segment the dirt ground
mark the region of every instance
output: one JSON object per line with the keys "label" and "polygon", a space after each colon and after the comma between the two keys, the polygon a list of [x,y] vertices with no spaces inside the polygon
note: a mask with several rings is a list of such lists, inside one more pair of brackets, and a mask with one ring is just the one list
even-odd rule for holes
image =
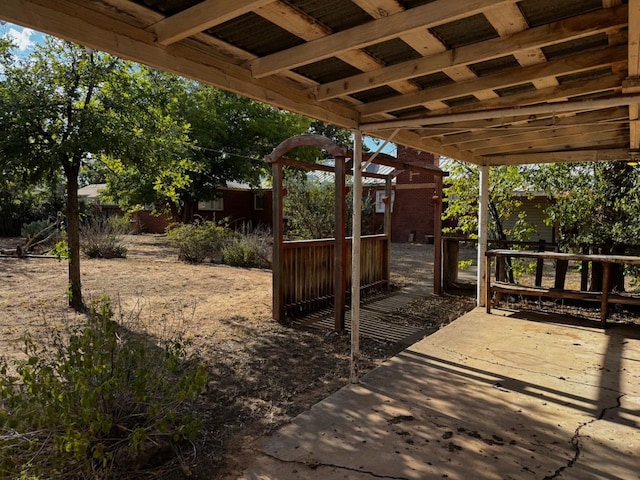
{"label": "dirt ground", "polygon": [[[348,382],[350,340],[348,336],[292,325],[281,325],[271,320],[271,271],[255,269],[242,269],[209,264],[193,265],[180,262],[164,236],[138,235],[125,238],[130,253],[126,259],[83,259],[81,266],[84,300],[89,302],[107,294],[119,305],[124,318],[141,316],[140,328],[151,334],[162,335],[167,331],[185,330],[193,343],[193,348],[209,367],[209,384],[196,406],[203,425],[202,433],[192,452],[186,453],[182,466],[176,460],[151,473],[152,478],[234,479],[252,450],[248,447],[253,439],[268,434]],[[6,356],[18,356],[25,330],[40,338],[44,338],[67,321],[74,321],[74,315],[66,306],[67,265],[49,257],[20,259],[0,257],[0,347]],[[473,300],[458,296],[426,297],[412,304],[409,317],[406,310],[389,316],[388,322],[403,325],[408,321],[431,328],[441,326],[472,307]],[[429,248],[423,245],[394,245],[392,270],[395,283],[423,282],[428,274]],[[365,373],[395,354],[401,347],[395,343],[362,338],[361,371]],[[0,247],[7,248],[15,244],[15,239],[0,239]]]}

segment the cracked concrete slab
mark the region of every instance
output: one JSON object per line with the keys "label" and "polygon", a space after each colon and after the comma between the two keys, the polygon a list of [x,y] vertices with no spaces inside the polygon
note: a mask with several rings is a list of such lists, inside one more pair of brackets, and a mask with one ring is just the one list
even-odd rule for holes
{"label": "cracked concrete slab", "polygon": [[249,480],[266,479],[491,479],[640,479],[640,330],[632,327],[613,327],[607,330],[554,316],[501,311],[488,315],[477,309],[414,345],[364,377],[360,384],[347,386],[313,407],[256,447],[256,458],[240,478]]}

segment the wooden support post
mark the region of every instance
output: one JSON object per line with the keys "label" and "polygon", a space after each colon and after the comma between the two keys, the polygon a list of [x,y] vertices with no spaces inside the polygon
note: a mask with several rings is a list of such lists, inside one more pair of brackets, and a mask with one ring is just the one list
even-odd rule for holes
{"label": "wooden support post", "polygon": [[[484,302],[487,314],[491,313],[491,262],[491,258],[485,254],[485,256],[482,262],[484,269],[486,273],[484,281],[487,283],[484,285],[484,289],[485,297]],[[497,263],[497,257],[496,259],[496,265]]]}
{"label": "wooden support post", "polygon": [[387,239],[386,252],[385,278],[388,286],[390,285],[391,273],[391,214],[393,194],[392,185],[392,180],[391,176],[387,176],[385,183],[385,196],[387,200],[384,204],[384,233]]}
{"label": "wooden support post", "polygon": [[441,221],[442,195],[442,186],[443,184],[441,176],[435,176],[435,193],[433,197],[434,227],[434,295],[442,295],[442,240],[441,235],[442,225]]}
{"label": "wooden support post", "polygon": [[[589,261],[582,261],[581,264],[581,288],[580,286],[581,291],[588,291],[589,267]],[[589,246],[583,246],[582,251],[582,255],[589,255]]]}
{"label": "wooden support post", "polygon": [[[544,263],[544,259],[538,258],[536,264],[535,286],[540,287],[542,286],[543,271]],[[545,240],[540,238],[538,246],[538,252],[543,252],[546,250],[545,245]]]}
{"label": "wooden support post", "polygon": [[351,299],[351,346],[350,379],[350,383],[358,383],[359,379],[359,360],[360,356],[359,339],[360,317],[360,273],[361,261],[360,257],[361,249],[361,224],[362,202],[362,134],[359,130],[354,133],[353,186],[352,252]]}
{"label": "wooden support post", "polygon": [[487,264],[485,259],[487,248],[488,223],[489,217],[488,207],[489,195],[489,167],[483,164],[479,169],[480,176],[479,181],[480,185],[478,231],[478,250],[477,263],[478,267],[477,280],[477,306],[482,306],[488,294],[485,291],[487,281],[491,280],[486,278],[490,276],[490,270],[486,269]]}
{"label": "wooden support post", "polygon": [[346,281],[346,271],[345,267],[346,261],[346,215],[345,182],[345,157],[335,157],[335,165],[335,240],[334,263],[334,330],[341,333],[345,328]]}
{"label": "wooden support post", "polygon": [[556,260],[556,272],[555,277],[554,288],[560,290],[564,290],[565,286],[566,275],[568,267],[568,260]]}
{"label": "wooden support post", "polygon": [[495,275],[496,281],[505,281],[507,277],[507,259],[501,255],[497,255],[495,258]]}
{"label": "wooden support post", "polygon": [[282,322],[285,314],[284,310],[283,263],[283,215],[282,211],[283,189],[283,167],[279,162],[272,163],[273,183],[272,195],[273,223],[273,233],[274,239],[273,243],[272,274],[273,315],[275,321]]}
{"label": "wooden support post", "polygon": [[445,291],[456,284],[458,280],[458,273],[459,249],[460,241],[455,238],[445,238],[442,239],[443,250],[442,248],[442,278],[443,288]]}
{"label": "wooden support post", "polygon": [[602,284],[601,309],[600,315],[601,325],[604,328],[606,328],[606,321],[608,317],[608,299],[610,287],[610,276],[611,264],[603,262],[602,267],[603,271]]}

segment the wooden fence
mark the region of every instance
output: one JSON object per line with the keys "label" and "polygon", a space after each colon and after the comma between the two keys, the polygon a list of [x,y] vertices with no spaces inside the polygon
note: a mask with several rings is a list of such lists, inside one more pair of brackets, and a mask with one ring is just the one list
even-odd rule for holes
{"label": "wooden fence", "polygon": [[[299,315],[333,305],[334,301],[334,259],[335,239],[321,239],[317,240],[293,241],[283,242],[281,265],[282,284],[285,314],[289,316]],[[389,239],[387,235],[362,236],[360,253],[361,265],[361,291],[365,293],[386,288],[389,282]],[[348,239],[345,271],[347,282],[347,292],[349,292],[351,281],[351,239]]]}

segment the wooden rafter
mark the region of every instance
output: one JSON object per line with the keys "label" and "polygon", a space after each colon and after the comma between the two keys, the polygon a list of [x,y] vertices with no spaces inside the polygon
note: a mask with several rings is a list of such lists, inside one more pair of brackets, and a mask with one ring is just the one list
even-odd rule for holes
{"label": "wooden rafter", "polygon": [[626,6],[615,9],[596,12],[528,30],[505,37],[497,38],[451,50],[447,50],[418,59],[400,63],[367,73],[357,75],[315,87],[311,90],[319,100],[329,99],[382,85],[390,81],[394,81],[427,75],[445,69],[479,62],[530,51],[545,46],[572,40],[622,27],[627,23]]}
{"label": "wooden rafter", "polygon": [[474,144],[466,144],[461,148],[471,151],[476,155],[490,155],[502,153],[527,151],[533,149],[570,145],[573,150],[576,141],[580,141],[584,145],[588,145],[612,138],[611,132],[619,132],[626,135],[626,131],[617,124],[604,124],[603,126],[593,127],[571,127],[527,134],[484,141],[484,145]]}
{"label": "wooden rafter", "polygon": [[159,43],[163,45],[171,44],[212,27],[223,23],[231,19],[246,13],[265,4],[272,2],[274,0],[235,0],[231,3],[227,0],[206,0],[201,3],[162,20],[152,26],[151,30],[155,32]]}
{"label": "wooden rafter", "polygon": [[[628,72],[629,78],[623,91],[626,93],[636,92],[640,91],[640,0],[629,0],[628,4],[629,26],[628,57]],[[640,150],[640,125],[639,104],[629,105],[630,134],[629,137],[629,148],[634,151]]]}
{"label": "wooden rafter", "polygon": [[504,88],[545,78],[573,74],[605,66],[613,62],[627,60],[627,47],[623,45],[592,52],[587,52],[548,62],[525,67],[515,70],[508,75],[500,73],[460,83],[425,90],[415,93],[364,104],[358,107],[363,116],[371,115],[392,110],[398,110],[423,104],[430,101],[451,99],[463,95],[468,95],[475,91],[499,88]]}
{"label": "wooden rafter", "polygon": [[[256,10],[257,14],[286,30],[307,41],[312,41],[330,36],[332,32],[329,28],[319,23],[302,12],[283,2],[271,0],[270,3]],[[362,71],[370,71],[379,69],[384,65],[379,60],[360,50],[352,50],[337,54],[336,57],[348,64],[353,66]],[[390,86],[399,92],[404,93],[414,92],[419,89],[415,84],[402,80],[393,82]]]}
{"label": "wooden rafter", "polygon": [[251,69],[256,79],[271,75],[303,65],[319,61],[334,56],[339,53],[363,47],[395,38],[412,31],[430,28],[448,22],[471,16],[490,6],[495,6],[507,3],[515,3],[516,0],[468,0],[464,2],[453,2],[449,0],[437,0],[427,4],[336,33],[330,36],[287,49],[255,60],[251,64]]}
{"label": "wooden rafter", "polygon": [[524,130],[519,130],[518,127],[526,128],[527,133],[535,131],[542,132],[552,129],[560,129],[570,127],[599,124],[617,121],[623,121],[627,119],[627,113],[626,108],[622,107],[612,108],[592,111],[579,114],[578,115],[571,113],[556,115],[551,115],[541,120],[527,121],[527,117],[520,117],[519,121],[506,124],[503,122],[497,124],[503,128],[497,129],[494,124],[490,129],[485,125],[484,131],[479,131],[448,135],[443,141],[444,145],[458,145],[467,149],[467,143],[477,142],[494,139],[500,137],[516,136],[522,134]]}

